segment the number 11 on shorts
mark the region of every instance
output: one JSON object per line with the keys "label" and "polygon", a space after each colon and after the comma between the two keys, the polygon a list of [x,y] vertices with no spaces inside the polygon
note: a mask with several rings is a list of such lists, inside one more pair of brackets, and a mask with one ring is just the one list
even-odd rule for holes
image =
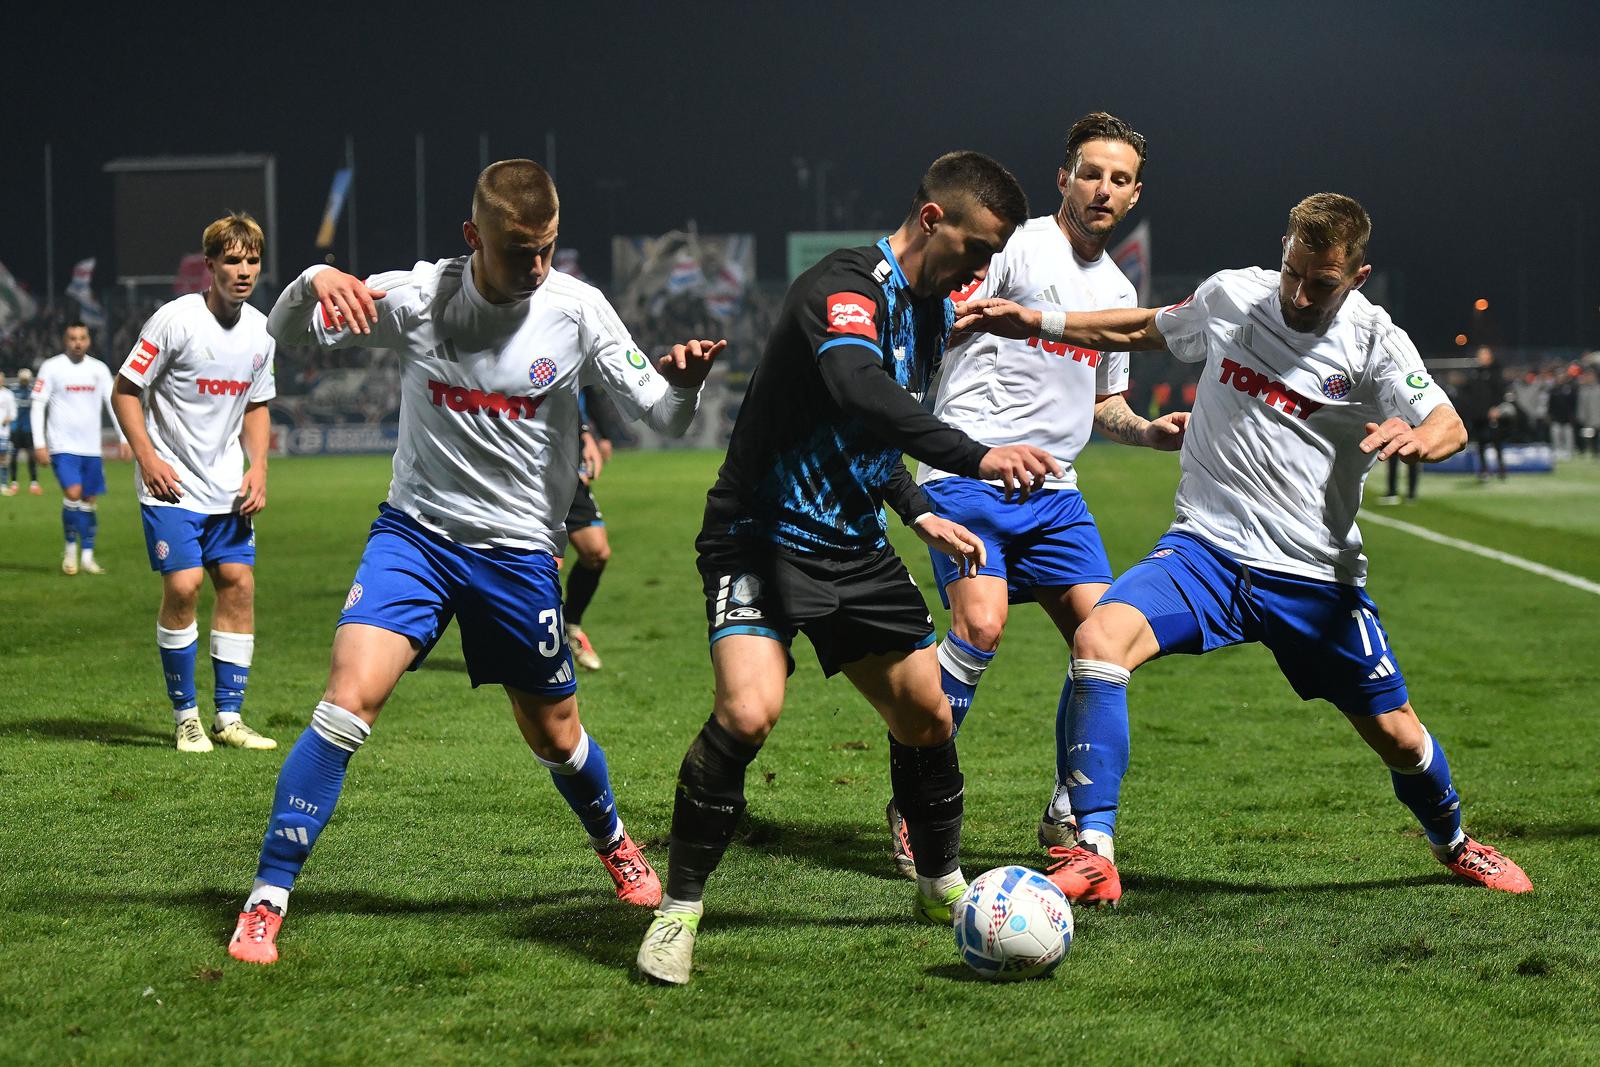
{"label": "number 11 on shorts", "polygon": [[1372,628],[1378,639],[1380,652],[1387,652],[1387,645],[1384,633],[1370,609],[1364,607],[1351,610],[1352,617],[1357,621],[1363,647],[1364,655],[1370,658],[1373,654],[1373,650],[1367,627],[1367,618],[1372,620]]}

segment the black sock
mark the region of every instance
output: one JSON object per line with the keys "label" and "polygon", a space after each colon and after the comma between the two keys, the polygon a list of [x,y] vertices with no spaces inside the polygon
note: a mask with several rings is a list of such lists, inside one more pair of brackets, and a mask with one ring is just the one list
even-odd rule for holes
{"label": "black sock", "polygon": [[567,582],[564,609],[566,623],[576,626],[581,625],[581,620],[585,610],[592,600],[599,584],[604,565],[592,569],[579,562],[571,571]]}
{"label": "black sock", "polygon": [[964,791],[954,738],[933,747],[915,748],[901,744],[891,736],[889,740],[891,781],[896,805],[905,820],[918,875],[931,878],[946,875],[958,868]]}
{"label": "black sock", "polygon": [[744,782],[746,768],[759,752],[760,746],[741,742],[711,717],[688,749],[679,771],[671,834],[667,895],[678,901],[698,901],[703,896],[705,881],[720,862],[746,806]]}

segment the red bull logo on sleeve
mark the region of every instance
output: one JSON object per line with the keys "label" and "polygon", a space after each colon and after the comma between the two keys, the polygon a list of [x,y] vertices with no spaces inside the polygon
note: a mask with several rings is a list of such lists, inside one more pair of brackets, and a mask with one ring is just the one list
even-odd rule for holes
{"label": "red bull logo on sleeve", "polygon": [[1267,405],[1304,420],[1325,405],[1310,400],[1284,385],[1281,381],[1271,379],[1265,373],[1243,365],[1233,359],[1223,358],[1220,365],[1220,381],[1224,384],[1230,384],[1238,391],[1260,399]]}
{"label": "red bull logo on sleeve", "polygon": [[455,412],[516,420],[533,418],[544,401],[546,396],[518,396],[469,388],[431,379],[428,383],[431,401],[435,407],[444,407]]}

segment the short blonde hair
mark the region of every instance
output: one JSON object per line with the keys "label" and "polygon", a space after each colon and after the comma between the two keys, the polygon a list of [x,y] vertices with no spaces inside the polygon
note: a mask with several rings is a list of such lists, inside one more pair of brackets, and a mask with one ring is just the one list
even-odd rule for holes
{"label": "short blonde hair", "polygon": [[491,216],[535,228],[542,227],[555,218],[559,210],[559,200],[554,181],[546,169],[527,158],[497,161],[484,169],[476,181],[470,214],[475,224],[483,224]]}
{"label": "short blonde hair", "polygon": [[262,229],[252,216],[244,212],[230,212],[229,214],[210,223],[202,233],[202,251],[207,258],[219,258],[230,248],[237,247],[247,254],[253,253],[260,255],[264,248],[264,235]]}
{"label": "short blonde hair", "polygon": [[1350,273],[1365,263],[1365,251],[1371,232],[1371,221],[1362,206],[1352,198],[1335,193],[1316,193],[1305,198],[1292,208],[1289,217],[1287,237],[1318,253],[1338,246],[1347,256],[1346,270]]}

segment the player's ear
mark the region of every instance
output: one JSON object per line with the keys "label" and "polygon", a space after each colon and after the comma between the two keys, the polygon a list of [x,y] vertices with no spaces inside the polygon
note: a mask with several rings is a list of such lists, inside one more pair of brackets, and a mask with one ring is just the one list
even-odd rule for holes
{"label": "player's ear", "polygon": [[463,223],[463,236],[468,246],[475,252],[483,250],[483,243],[478,229],[472,221],[468,220]]}
{"label": "player's ear", "polygon": [[921,225],[922,233],[931,234],[935,226],[945,217],[945,210],[936,203],[930,201],[921,206],[919,213],[919,221]]}
{"label": "player's ear", "polygon": [[1368,263],[1359,268],[1355,275],[1354,281],[1351,287],[1353,289],[1359,289],[1369,277],[1373,267]]}
{"label": "player's ear", "polygon": [[1129,202],[1129,210],[1138,204],[1142,193],[1142,182],[1136,182]]}

